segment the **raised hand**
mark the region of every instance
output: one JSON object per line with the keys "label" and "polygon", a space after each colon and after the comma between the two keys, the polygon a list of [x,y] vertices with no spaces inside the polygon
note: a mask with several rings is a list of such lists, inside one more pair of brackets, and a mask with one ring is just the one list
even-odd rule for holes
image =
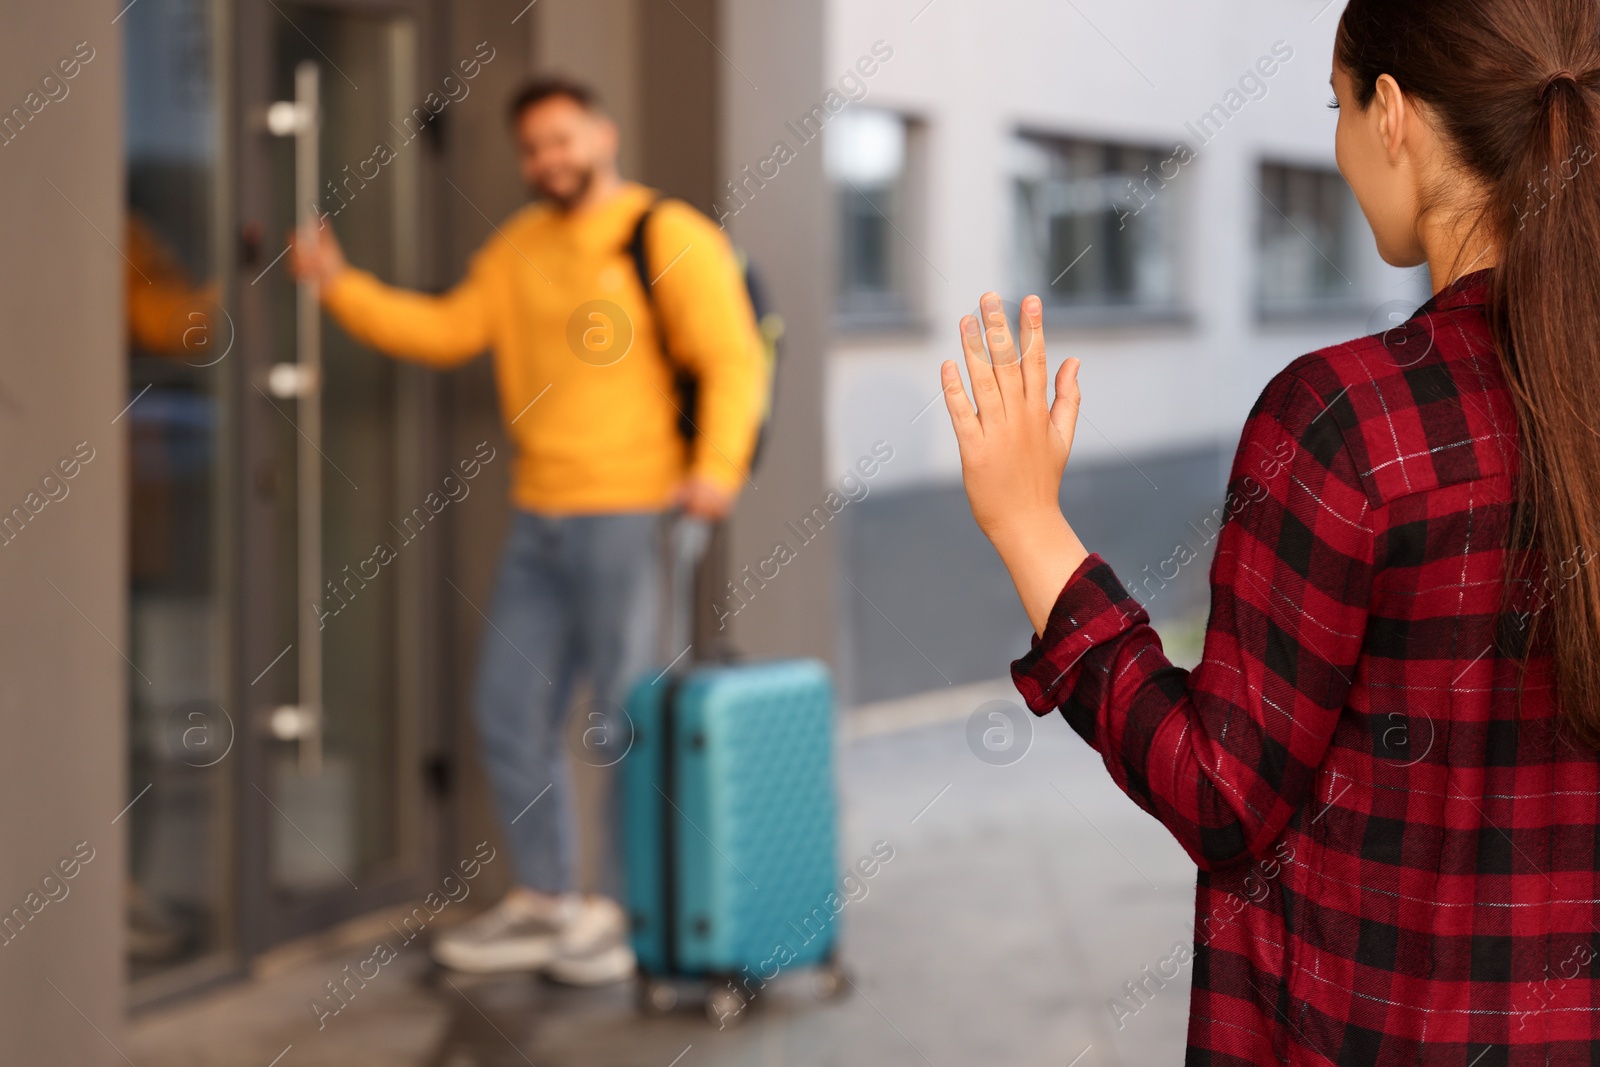
{"label": "raised hand", "polygon": [[976,522],[1002,555],[1037,632],[1042,632],[1050,610],[1066,582],[1088,554],[1059,511],[1060,484],[1071,450],[1080,402],[1077,359],[1066,359],[1057,375],[1055,402],[1047,401],[1047,369],[1040,298],[1031,295],[1023,302],[1021,316],[1022,350],[1013,340],[999,296],[991,291],[979,301],[983,322],[970,315],[961,319],[961,340],[973,394],[969,401],[954,360],[941,367],[943,391],[959,445],[964,485]]}

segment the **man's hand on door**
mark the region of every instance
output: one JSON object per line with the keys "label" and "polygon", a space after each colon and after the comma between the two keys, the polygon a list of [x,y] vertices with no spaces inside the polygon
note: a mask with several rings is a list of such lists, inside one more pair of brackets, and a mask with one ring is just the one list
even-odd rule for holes
{"label": "man's hand on door", "polygon": [[289,235],[289,268],[292,276],[298,281],[314,281],[324,288],[350,267],[330,225],[325,224],[303,227]]}

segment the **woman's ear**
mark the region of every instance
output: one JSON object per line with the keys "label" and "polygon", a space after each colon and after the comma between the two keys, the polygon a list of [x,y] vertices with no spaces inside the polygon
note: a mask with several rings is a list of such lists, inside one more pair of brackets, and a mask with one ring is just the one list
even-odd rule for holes
{"label": "woman's ear", "polygon": [[1378,124],[1378,133],[1390,164],[1397,165],[1408,147],[1412,147],[1409,126],[1415,117],[1415,113],[1392,75],[1382,74],[1376,81],[1373,102],[1374,116]]}

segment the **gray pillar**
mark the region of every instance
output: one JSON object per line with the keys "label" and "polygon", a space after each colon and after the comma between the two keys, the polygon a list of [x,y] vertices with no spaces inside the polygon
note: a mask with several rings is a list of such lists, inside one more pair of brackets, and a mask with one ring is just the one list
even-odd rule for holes
{"label": "gray pillar", "polygon": [[760,268],[775,307],[787,322],[775,413],[763,459],[731,525],[728,564],[732,579],[774,556],[774,545],[785,541],[797,554],[730,619],[736,644],[750,655],[814,655],[832,661],[835,655],[838,530],[835,524],[805,544],[788,527],[824,501],[828,484],[844,472],[825,472],[823,389],[831,310],[832,229],[820,140],[803,144],[785,124],[806,114],[822,100],[826,8],[822,0],[720,0],[717,56],[720,164],[714,195],[727,208],[727,182],[745,178],[744,168],[769,159],[780,141],[795,153],[770,182],[745,184],[747,203],[727,223],[734,240]]}
{"label": "gray pillar", "polygon": [[[112,4],[10,4],[0,44],[0,142],[0,329],[0,600],[8,612],[0,647],[0,813],[0,1030],[6,1063],[120,1065],[123,1000],[122,892],[124,876],[125,786],[125,581],[125,420],[115,421],[126,403],[122,326],[123,200],[121,35]],[[71,80],[39,85],[81,43],[88,60]]]}
{"label": "gray pillar", "polygon": [[[468,506],[449,513],[450,546],[444,561],[445,573],[461,592],[438,580],[431,591],[448,645],[445,668],[446,725],[459,774],[448,854],[466,856],[477,842],[490,839],[504,850],[489,788],[479,760],[477,732],[470,712],[475,669],[484,627],[478,608],[486,608],[510,511],[508,497],[511,456],[496,395],[491,358],[482,358],[458,371],[439,376],[443,417],[440,461],[447,465],[472,454],[479,442],[489,441],[498,455],[475,487]],[[486,217],[498,223],[526,202],[528,194],[520,179],[505,113],[510,96],[535,67],[534,47],[545,36],[540,24],[548,0],[482,0],[443,7],[452,58],[468,55],[483,40],[497,51],[464,105],[451,119],[445,156],[436,162],[429,191],[441,222],[428,284],[445,288],[461,277],[472,253],[494,233]],[[509,864],[497,863],[486,869],[485,900],[510,883]]]}
{"label": "gray pillar", "polygon": [[527,18],[534,20],[536,38],[534,55],[535,69],[542,75],[560,74],[591,85],[599,95],[602,106],[617,122],[621,138],[620,166],[625,176],[639,175],[642,127],[638,117],[640,98],[639,24],[641,15],[636,0],[541,0]]}

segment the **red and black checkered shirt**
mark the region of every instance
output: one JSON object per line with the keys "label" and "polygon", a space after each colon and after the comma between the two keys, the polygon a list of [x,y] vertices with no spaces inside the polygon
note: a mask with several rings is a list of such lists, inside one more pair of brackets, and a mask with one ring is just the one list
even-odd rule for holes
{"label": "red and black checkered shirt", "polygon": [[[1530,613],[1592,556],[1549,562],[1529,549],[1514,490],[1519,460],[1518,423],[1485,317],[1487,272],[1477,272],[1443,290],[1402,327],[1299,358],[1270,382],[1249,416],[1215,524],[1211,609],[1202,661],[1192,672],[1172,667],[1139,599],[1205,546],[1196,538],[1129,591],[1096,555],[1066,585],[1035,648],[1012,666],[1017,687],[1036,714],[1057,709],[1099,752],[1118,786],[1169,829],[1198,865],[1188,1064],[1461,1065],[1600,1065],[1600,757],[1558,728],[1551,661],[1540,642],[1524,657]],[[1138,982],[1115,997],[1142,996]]]}

